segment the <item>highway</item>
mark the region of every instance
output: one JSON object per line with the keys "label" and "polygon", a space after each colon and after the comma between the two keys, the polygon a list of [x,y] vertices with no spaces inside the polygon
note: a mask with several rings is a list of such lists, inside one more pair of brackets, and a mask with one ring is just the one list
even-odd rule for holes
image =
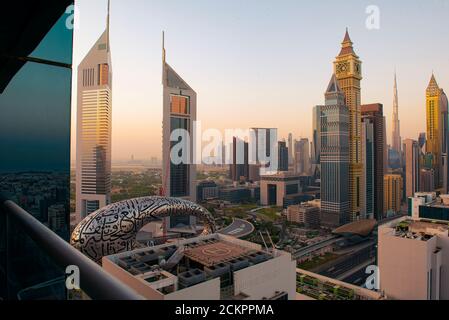
{"label": "highway", "polygon": [[239,219],[234,219],[232,223],[232,224],[225,228],[218,231],[218,233],[225,235],[230,236],[237,238],[241,238],[251,234],[255,229],[253,225],[249,222],[245,220]]}

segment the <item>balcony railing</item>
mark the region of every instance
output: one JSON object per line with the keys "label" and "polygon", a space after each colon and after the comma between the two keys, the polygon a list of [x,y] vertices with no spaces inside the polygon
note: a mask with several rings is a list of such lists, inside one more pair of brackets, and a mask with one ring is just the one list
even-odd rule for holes
{"label": "balcony railing", "polygon": [[[78,266],[80,273],[80,289],[89,296],[92,300],[142,300],[143,298],[130,288],[116,279],[106,272],[98,265],[78,251],[31,215],[12,201],[4,199],[0,199],[0,214],[6,215],[6,220],[11,220],[23,230],[34,242],[56,265],[63,270],[68,266]],[[31,265],[30,272],[33,272]]]}

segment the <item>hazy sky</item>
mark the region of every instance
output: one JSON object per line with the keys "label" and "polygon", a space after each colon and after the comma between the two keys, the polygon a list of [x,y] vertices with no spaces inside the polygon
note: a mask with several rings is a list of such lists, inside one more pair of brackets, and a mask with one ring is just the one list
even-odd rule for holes
{"label": "hazy sky", "polygon": [[[449,1],[443,0],[369,0],[322,1],[282,0],[111,0],[111,45],[113,69],[113,159],[129,159],[132,154],[138,159],[148,159],[153,156],[161,157],[162,122],[161,47],[161,31],[166,30],[167,62],[198,92],[198,119],[202,121],[203,128],[219,128],[278,127],[280,139],[292,132],[295,138],[312,136],[312,106],[324,103],[324,93],[332,73],[332,64],[338,52],[347,26],[356,52],[363,62],[362,103],[383,103],[387,122],[387,135],[390,143],[393,93],[393,74],[396,67],[398,79],[401,128],[402,138],[417,138],[419,132],[425,131],[425,91],[433,69],[440,87],[449,88]],[[79,63],[105,29],[107,0],[78,0],[79,18],[74,40],[74,77]],[[365,11],[368,5],[377,5],[380,10],[380,30],[368,30],[365,24],[368,15]],[[72,120],[76,121],[76,94],[73,94],[74,104]]]}

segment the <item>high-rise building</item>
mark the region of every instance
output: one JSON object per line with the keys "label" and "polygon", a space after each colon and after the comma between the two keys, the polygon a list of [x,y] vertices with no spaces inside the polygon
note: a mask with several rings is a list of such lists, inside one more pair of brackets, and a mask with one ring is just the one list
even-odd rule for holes
{"label": "high-rise building", "polygon": [[313,109],[313,137],[312,160],[312,173],[316,179],[320,179],[320,161],[321,143],[320,139],[321,133],[321,106],[315,106]]}
{"label": "high-rise building", "polygon": [[404,140],[404,144],[403,151],[404,149],[405,169],[405,189],[406,198],[413,197],[415,193],[419,192],[420,164],[420,155],[419,144],[416,140],[409,139]]}
{"label": "high-rise building", "polygon": [[392,139],[392,149],[396,151],[400,155],[402,151],[400,130],[399,109],[398,95],[397,80],[396,74],[395,72],[394,81],[394,95],[393,108]]}
{"label": "high-rise building", "polygon": [[361,108],[364,121],[369,121],[373,123],[374,151],[374,218],[382,221],[384,212],[384,185],[385,163],[386,136],[385,123],[385,118],[383,114],[383,105],[376,103],[377,104],[362,105]]}
{"label": "high-rise building", "polygon": [[[195,154],[193,136],[194,126],[197,116],[197,94],[175,71],[166,61],[165,42],[163,38],[163,74],[162,78],[163,88],[163,148],[162,179],[163,183],[162,192],[165,196],[183,198],[196,201],[196,167],[194,161]],[[171,154],[173,147],[182,147],[177,153],[181,159],[172,159]],[[179,132],[178,142],[171,141],[171,134]]]}
{"label": "high-rise building", "polygon": [[331,79],[325,94],[326,103],[321,108],[321,190],[321,221],[323,225],[331,227],[339,226],[349,221],[350,199],[348,191],[349,187],[349,163],[350,159],[349,154],[349,113],[345,101],[344,93],[340,88],[336,77],[334,74]]}
{"label": "high-rise building", "polygon": [[[446,140],[444,130],[444,124],[448,122],[444,120],[443,121],[444,111],[443,101],[445,96],[443,90],[439,88],[439,87],[433,73],[431,79],[426,91],[427,130],[427,134],[426,153],[432,156],[432,166],[435,176],[435,188],[438,189],[443,186],[443,171],[441,166],[442,162],[442,155],[445,151],[443,147]],[[446,116],[447,114],[447,97],[446,99]]]}
{"label": "high-rise building", "polygon": [[442,151],[441,168],[442,172],[441,173],[443,181],[442,183],[443,193],[449,193],[449,166],[448,162],[449,150],[449,123],[448,100],[447,96],[443,90],[441,90],[441,95],[440,102],[441,110],[442,142]]}
{"label": "high-rise building", "polygon": [[401,212],[401,207],[403,191],[403,179],[401,175],[395,174],[387,174],[384,178],[384,203],[385,201],[384,207],[387,214],[396,214]]}
{"label": "high-rise building", "polygon": [[[278,160],[278,154],[277,156],[278,148],[277,129],[273,128],[250,128],[249,155],[249,163],[250,161],[249,171],[250,181],[256,182],[260,180],[261,171],[263,174],[267,173],[262,171],[270,171],[269,168],[273,159]],[[277,171],[277,165],[276,167],[273,171]]]}
{"label": "high-rise building", "polygon": [[384,293],[387,299],[398,300],[449,300],[449,271],[449,240],[447,224],[433,223],[422,220],[414,221],[406,217],[381,225],[378,232],[378,261],[380,281],[380,291]]}
{"label": "high-rise building", "polygon": [[362,63],[354,51],[352,41],[347,30],[342,44],[342,48],[334,63],[334,70],[340,87],[344,94],[345,99],[345,103],[349,111],[350,124],[349,129],[350,153],[350,178],[349,182],[350,208],[350,221],[356,221],[360,215],[362,203],[361,190],[361,180],[363,168],[361,152],[361,97]]}
{"label": "high-rise building", "polygon": [[376,197],[375,190],[375,148],[374,125],[373,120],[368,117],[362,117],[362,158],[363,164],[362,185],[361,189],[362,195],[362,204],[363,202],[361,218],[364,219],[374,219],[375,215],[375,203]]}
{"label": "high-rise building", "polygon": [[420,170],[419,187],[419,191],[422,192],[434,192],[435,190],[435,174],[433,169],[425,168],[424,168]]}
{"label": "high-rise building", "polygon": [[294,166],[294,173],[301,175],[309,175],[311,166],[310,165],[310,144],[308,138],[304,138],[297,141],[295,139],[294,148],[295,161]]}
{"label": "high-rise building", "polygon": [[289,133],[288,138],[288,163],[289,167],[294,165],[294,156],[293,151],[294,153],[293,144],[293,137],[292,133]]}
{"label": "high-rise building", "polygon": [[76,211],[83,218],[102,207],[111,203],[111,140],[112,108],[112,68],[109,35],[109,3],[106,29],[82,61],[78,67],[77,120],[76,192]]}
{"label": "high-rise building", "polygon": [[248,143],[234,136],[232,147],[232,162],[230,166],[230,176],[232,181],[237,182],[244,182],[249,180],[249,147]]}
{"label": "high-rise building", "polygon": [[288,164],[289,156],[289,150],[285,141],[280,141],[278,144],[278,171],[289,171],[289,162]]}

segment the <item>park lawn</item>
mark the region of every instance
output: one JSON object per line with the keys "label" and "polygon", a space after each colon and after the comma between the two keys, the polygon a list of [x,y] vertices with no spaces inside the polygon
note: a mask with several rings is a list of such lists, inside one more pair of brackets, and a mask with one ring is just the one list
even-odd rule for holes
{"label": "park lawn", "polygon": [[257,214],[261,215],[268,219],[270,221],[275,221],[281,217],[277,214],[282,211],[282,208],[274,207],[271,208],[265,208],[258,211],[257,210]]}

